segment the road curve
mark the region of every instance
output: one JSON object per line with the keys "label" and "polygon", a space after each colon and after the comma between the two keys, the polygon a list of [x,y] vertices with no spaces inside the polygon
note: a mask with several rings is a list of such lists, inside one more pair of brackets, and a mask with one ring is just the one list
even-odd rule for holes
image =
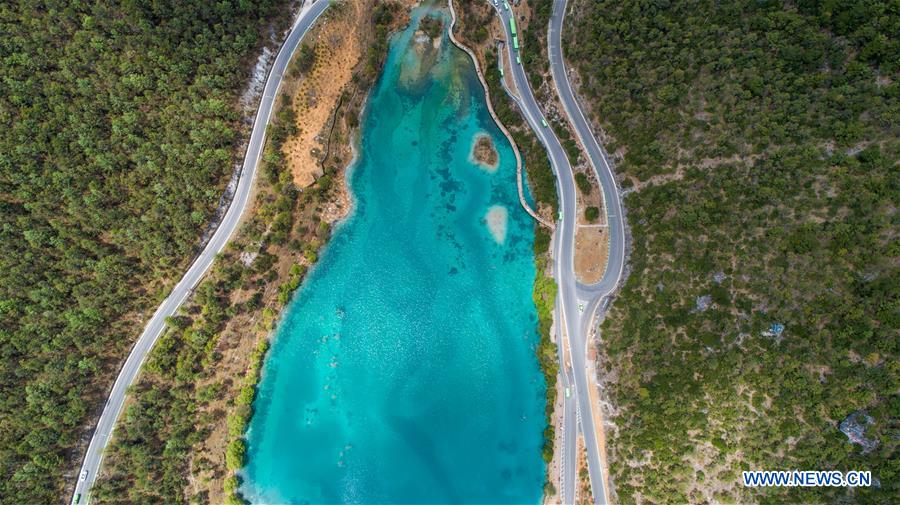
{"label": "road curve", "polygon": [[[562,447],[557,448],[558,461],[560,462],[559,474],[561,487],[558,491],[561,504],[575,503],[576,486],[575,479],[577,472],[576,466],[577,458],[577,424],[576,401],[575,396],[564,396],[562,400],[563,404],[562,415],[562,430],[560,436],[562,440]],[[556,304],[554,317],[560,326],[556,328],[557,340],[557,352],[560,365],[560,374],[561,386],[565,392],[574,389],[570,364],[566,357],[566,352],[561,327],[563,321],[559,304]],[[517,95],[507,87],[505,79],[501,79],[501,85],[506,93],[520,108],[524,110],[524,106]],[[497,45],[498,63],[501,73],[504,66],[503,48],[504,42]],[[554,234],[551,249],[556,250],[556,243],[558,235]],[[523,177],[517,175],[519,185]]]}
{"label": "road curve", "polygon": [[282,46],[268,75],[248,145],[234,197],[222,221],[206,246],[168,296],[152,316],[124,364],[114,384],[95,429],[82,464],[72,498],[73,503],[80,497],[80,503],[86,503],[90,499],[88,493],[96,478],[105,449],[124,404],[126,391],[135,380],[145,358],[165,328],[165,319],[175,313],[210,268],[216,256],[225,246],[240,222],[243,213],[247,207],[264,145],[266,130],[284,73],[292,55],[308,30],[329,5],[329,0],[315,0],[312,4],[304,7]]}
{"label": "road curve", "polygon": [[608,264],[603,277],[598,283],[590,285],[578,284],[578,293],[586,299],[607,296],[615,290],[621,278],[624,267],[625,253],[624,221],[621,200],[614,174],[605,153],[599,144],[574,95],[569,80],[562,51],[561,36],[568,0],[554,0],[548,33],[550,67],[554,85],[561,102],[590,161],[601,187],[604,202],[607,209],[608,227],[610,240]]}
{"label": "road curve", "polygon": [[[516,62],[517,53],[512,44],[507,43],[505,47],[510,64],[512,77],[519,94],[517,102],[530,126],[546,149],[557,181],[557,189],[562,216],[554,235],[554,272],[559,290],[557,300],[560,317],[556,335],[565,335],[569,344],[574,394],[578,407],[589,414],[578,416],[588,450],[598,447],[595,435],[593,415],[589,415],[591,407],[589,388],[594,387],[586,372],[586,335],[583,330],[586,326],[583,321],[583,304],[579,303],[574,267],[574,243],[577,206],[576,202],[574,177],[571,166],[558,139],[549,127],[545,127],[542,114],[534,97],[522,65]],[[596,504],[607,503],[600,467],[596,465],[590,469],[592,493]],[[513,39],[509,23],[514,10],[505,4],[494,8],[500,17],[507,42]],[[564,465],[567,475],[574,475],[577,454],[566,454]],[[564,422],[564,439],[576,436],[568,430]],[[574,494],[564,498],[570,502],[574,500]],[[534,49],[522,46],[521,51]],[[573,473],[568,473],[570,467]]]}
{"label": "road curve", "polygon": [[[577,284],[577,295],[582,300],[583,314],[581,326],[575,334],[583,340],[573,347],[573,354],[587,354],[588,338],[597,311],[605,309],[609,295],[615,291],[622,277],[625,259],[625,244],[624,221],[621,200],[614,174],[605,153],[597,141],[571,88],[562,51],[561,38],[568,0],[554,0],[548,31],[548,37],[550,68],[557,94],[589,160],[599,182],[608,218],[609,247],[608,262],[604,275],[598,283],[591,285]],[[602,477],[602,465],[599,444],[594,433],[585,434],[589,474],[594,488],[603,487],[605,496],[607,483]],[[580,401],[580,406],[588,405],[590,409],[600,408],[591,404]],[[586,380],[590,387],[595,387],[592,381]]]}

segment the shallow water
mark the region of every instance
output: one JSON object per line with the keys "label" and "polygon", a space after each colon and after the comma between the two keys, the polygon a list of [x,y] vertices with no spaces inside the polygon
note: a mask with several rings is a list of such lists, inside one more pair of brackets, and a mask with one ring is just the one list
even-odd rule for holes
{"label": "shallow water", "polygon": [[[248,437],[248,460],[242,492],[255,503],[535,503],[540,500],[544,469],[541,454],[545,386],[534,354],[537,321],[531,293],[534,278],[532,222],[517,203],[514,159],[510,146],[489,118],[472,62],[444,36],[437,48],[414,30],[419,20],[431,9],[415,9],[411,26],[393,38],[383,74],[372,93],[362,125],[359,155],[350,179],[356,211],[338,230],[315,268],[285,310],[264,369]],[[491,135],[499,153],[499,168],[494,174],[481,169],[469,158],[474,137],[480,133]],[[506,216],[502,240],[487,226],[488,211]]]}

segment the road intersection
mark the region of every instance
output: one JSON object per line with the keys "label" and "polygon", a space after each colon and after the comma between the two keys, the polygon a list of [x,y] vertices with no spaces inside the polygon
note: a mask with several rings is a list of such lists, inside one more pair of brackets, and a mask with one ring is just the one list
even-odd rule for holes
{"label": "road intersection", "polygon": [[[579,415],[578,409],[592,409],[588,387],[594,387],[587,375],[586,361],[587,339],[597,307],[618,285],[624,262],[624,235],[619,195],[611,169],[573,95],[567,79],[559,41],[567,0],[555,0],[549,30],[551,68],[560,98],[600,180],[608,213],[610,236],[610,259],[603,279],[596,285],[581,285],[574,277],[574,241],[576,217],[575,185],[571,166],[559,141],[546,124],[531,90],[523,68],[516,62],[518,53],[510,43],[505,46],[518,96],[516,100],[528,122],[546,149],[556,177],[562,217],[554,235],[554,272],[559,287],[557,310],[557,335],[567,340],[569,353],[559,346],[563,387],[575,389],[573,394],[564,398],[562,495],[564,503],[574,502],[577,453],[574,448],[579,423],[585,438],[593,493],[596,504],[607,503],[604,483],[592,415]],[[291,56],[309,29],[329,5],[329,0],[318,0],[304,7],[278,54],[266,82],[233,200],[215,233],[184,276],[151,317],[117,377],[90,441],[72,497],[73,502],[86,503],[115,424],[123,408],[127,389],[135,380],[146,356],[164,330],[166,318],[175,314],[211,266],[216,256],[225,246],[236,229],[248,204],[276,96]],[[512,40],[509,21],[514,12],[497,6],[508,40]]]}
{"label": "road intersection", "polygon": [[[560,494],[563,503],[573,503],[575,496],[574,475],[576,471],[577,454],[574,450],[577,426],[584,436],[592,493],[596,504],[607,504],[607,494],[593,409],[600,408],[591,401],[590,388],[597,387],[588,375],[587,360],[588,340],[598,309],[605,304],[603,300],[614,292],[621,278],[624,265],[624,224],[622,220],[621,201],[611,168],[574,96],[567,75],[561,48],[561,34],[567,0],[555,0],[548,30],[551,74],[560,100],[600,182],[609,226],[609,257],[604,277],[595,285],[584,285],[577,281],[574,268],[574,249],[577,206],[573,170],[560,143],[545,121],[531,90],[519,53],[515,44],[508,43],[504,45],[512,79],[518,93],[514,98],[530,126],[546,149],[556,178],[561,214],[554,236],[554,272],[559,290],[557,300],[557,333],[560,343],[564,337],[568,344],[570,368],[561,343],[559,353],[564,387],[571,381],[574,386],[574,407],[576,422],[572,420],[573,402],[565,398],[563,417],[563,444],[560,473],[562,479]],[[508,42],[514,39],[510,18],[514,16],[514,10],[505,4],[495,6]]]}

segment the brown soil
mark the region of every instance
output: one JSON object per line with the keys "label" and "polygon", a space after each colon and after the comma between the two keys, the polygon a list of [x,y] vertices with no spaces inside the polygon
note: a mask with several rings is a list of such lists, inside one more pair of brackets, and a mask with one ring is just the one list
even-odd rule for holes
{"label": "brown soil", "polygon": [[590,505],[594,503],[591,491],[591,484],[588,471],[584,441],[583,437],[579,435],[576,449],[578,453],[578,457],[576,466],[578,474],[576,481],[576,492],[577,498],[576,503],[580,505]]}
{"label": "brown soil", "polygon": [[[327,142],[335,110],[352,77],[354,70],[360,62],[365,48],[361,40],[361,32],[367,24],[362,18],[369,12],[367,0],[342,3],[342,8],[329,10],[304,43],[314,47],[315,62],[308,74],[299,79],[293,78],[283,86],[282,92],[290,96],[295,110],[298,133],[285,143],[283,150],[296,185],[301,188],[307,187],[324,174],[323,160],[329,147]],[[293,68],[297,57],[289,67]]]}
{"label": "brown soil", "polygon": [[[581,282],[590,284],[598,282],[602,277],[605,271],[608,255],[608,245],[607,216],[603,204],[601,191],[592,169],[588,167],[580,167],[591,183],[591,192],[585,196],[580,189],[576,189],[577,201],[576,217],[578,225],[576,229],[575,269],[577,277]],[[597,207],[600,211],[599,218],[594,222],[587,221],[584,210],[589,207]]]}
{"label": "brown soil", "polygon": [[498,154],[490,136],[482,134],[478,134],[476,138],[471,155],[475,162],[490,172],[494,172],[498,167]]}
{"label": "brown soil", "polygon": [[[310,267],[316,258],[315,252],[328,241],[331,225],[347,216],[353,206],[346,184],[346,169],[352,159],[352,138],[372,79],[365,76],[363,54],[367,51],[374,35],[371,16],[374,0],[341,3],[341,8],[332,7],[319,22],[310,40],[316,40],[316,62],[309,76],[288,76],[281,90],[289,96],[297,117],[298,134],[285,141],[284,151],[296,185],[303,187],[318,182],[315,187],[301,192],[288,240],[282,245],[265,245],[266,252],[277,257],[272,270],[277,273],[265,279],[260,309],[231,318],[222,332],[216,350],[223,356],[211,377],[198,385],[198,389],[211,384],[222,385],[218,396],[202,406],[199,417],[206,420],[206,438],[198,444],[192,461],[186,495],[205,503],[224,503],[225,452],[229,439],[226,418],[244,382],[252,351],[262,339],[268,338],[278,318],[280,286],[289,280],[291,267],[296,264]],[[252,264],[260,247],[251,240],[253,226],[268,226],[272,219],[261,214],[260,207],[276,198],[270,185],[261,177],[254,195],[254,207],[247,212],[248,220],[227,250],[234,253],[235,260]],[[231,300],[233,305],[246,302],[257,290],[237,290]],[[403,11],[391,29],[407,25],[408,17]],[[412,0],[397,1],[405,10],[415,4]],[[277,109],[285,105],[284,100],[278,100]],[[309,84],[313,79],[321,84]]]}

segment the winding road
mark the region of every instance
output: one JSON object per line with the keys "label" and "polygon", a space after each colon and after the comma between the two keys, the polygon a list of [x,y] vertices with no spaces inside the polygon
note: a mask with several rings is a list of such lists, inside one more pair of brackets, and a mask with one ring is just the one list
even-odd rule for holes
{"label": "winding road", "polygon": [[[623,212],[620,195],[613,172],[605,153],[599,144],[571,88],[562,51],[562,32],[568,0],[554,0],[548,31],[549,56],[551,73],[558,96],[599,182],[607,215],[609,246],[608,262],[604,275],[597,284],[585,285],[576,281],[576,292],[584,310],[580,328],[573,335],[573,353],[586,358],[589,343],[587,339],[599,308],[605,308],[605,299],[615,291],[622,277],[625,259],[625,237]],[[584,429],[590,478],[597,497],[597,486],[602,490],[603,501],[597,503],[605,503],[607,481],[603,478],[599,443],[596,439],[596,431]],[[600,408],[591,403],[589,396],[585,402],[579,395],[579,406],[587,405],[589,409]],[[587,378],[587,368],[581,368],[586,377],[584,382],[593,387],[592,381]]]}
{"label": "winding road", "polygon": [[315,0],[303,7],[281,48],[268,75],[233,199],[219,226],[203,250],[150,319],[129,355],[114,384],[95,429],[82,464],[72,498],[73,503],[88,503],[90,490],[97,476],[105,449],[124,404],[127,389],[133,384],[147,355],[165,329],[165,318],[174,315],[210,268],[216,256],[225,246],[238,226],[250,200],[251,191],[264,145],[266,130],[283,76],[292,55],[308,30],[329,5],[329,0]]}
{"label": "winding road", "polygon": [[[607,492],[593,412],[599,406],[592,403],[589,389],[596,386],[589,376],[587,365],[588,338],[599,308],[604,305],[604,299],[615,291],[623,273],[625,256],[625,240],[621,201],[613,173],[606,157],[581,110],[569,83],[561,48],[561,32],[568,0],[554,0],[553,10],[548,29],[550,67],[557,93],[595,172],[601,188],[607,213],[610,242],[608,263],[603,278],[597,284],[585,285],[577,281],[574,268],[574,249],[577,206],[573,170],[559,141],[545,124],[522,65],[517,63],[517,52],[511,43],[504,44],[511,75],[519,96],[514,97],[527,121],[547,151],[557,182],[561,219],[554,234],[554,274],[558,284],[557,335],[564,334],[568,344],[571,368],[560,350],[562,377],[565,386],[570,381],[574,384],[577,422],[584,437],[592,492],[596,504],[607,504]],[[575,502],[574,481],[577,455],[573,449],[575,435],[570,412],[572,407],[567,398],[563,415],[563,459],[560,470],[562,482],[561,497],[563,503]],[[508,20],[515,12],[507,5],[494,7],[500,17],[507,41],[513,38]],[[520,46],[520,51],[530,49]]]}

